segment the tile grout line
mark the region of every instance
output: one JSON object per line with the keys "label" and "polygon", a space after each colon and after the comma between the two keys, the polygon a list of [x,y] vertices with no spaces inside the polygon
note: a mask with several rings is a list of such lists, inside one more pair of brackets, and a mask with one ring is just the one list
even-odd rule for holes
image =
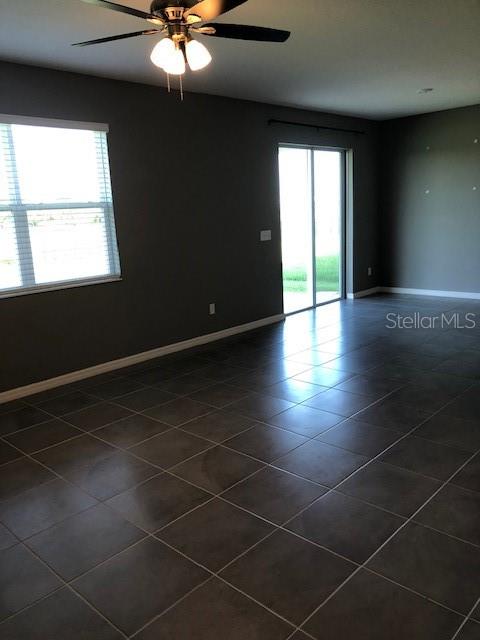
{"label": "tile grout line", "polygon": [[[480,597],[479,597],[461,624],[452,637],[451,640],[456,640],[459,636],[465,626],[471,621],[475,622],[471,617],[474,612],[479,604],[480,604]],[[480,631],[480,624],[478,624],[479,629]]]}
{"label": "tile grout line", "polygon": [[421,511],[431,502],[454,477],[466,467],[477,454],[475,453],[470,458],[465,461],[463,465],[459,468],[446,480],[437,489],[399,528],[386,540],[341,584],[303,621],[299,628],[300,629],[306,624],[307,624],[312,617],[317,614],[319,610],[333,598],[345,585],[349,583],[352,578],[363,569],[368,569],[367,564],[392,540],[409,524],[411,523],[418,514]]}
{"label": "tile grout line", "polygon": [[132,634],[129,636],[130,640],[134,638],[146,628],[174,608],[198,590],[206,585],[213,580],[214,576],[210,574],[206,579],[185,594],[178,600],[172,604],[159,614],[144,624]]}
{"label": "tile grout line", "polygon": [[[385,453],[394,447],[400,442],[409,437],[424,424],[430,420],[452,403],[454,401],[449,401],[436,412],[415,426],[396,440],[375,456],[344,478],[334,487],[329,489],[329,491],[318,498],[317,502],[333,491],[338,491],[342,484],[345,483],[358,473],[380,458],[384,456]],[[431,479],[437,482],[441,482],[440,480],[419,474],[410,470],[401,468],[408,473]],[[303,508],[296,517],[305,511]],[[473,457],[477,455],[478,451],[473,454]],[[400,468],[393,465],[388,465],[397,468]],[[394,515],[402,515],[394,512]],[[281,471],[281,467],[273,467],[280,469]],[[466,461],[469,462],[471,458]],[[458,472],[461,469],[457,469]]]}
{"label": "tile grout line", "polygon": [[0,622],[0,629],[7,621],[12,619],[58,592],[65,588],[70,592],[79,597],[87,606],[101,617],[108,625],[112,627],[121,634],[124,639],[129,637],[111,621],[99,610],[82,595],[72,588],[71,584],[64,580],[62,576],[59,574],[29,547],[23,543],[21,543],[22,545],[30,555],[34,557],[50,572],[61,582],[61,586],[39,599],[3,620]]}

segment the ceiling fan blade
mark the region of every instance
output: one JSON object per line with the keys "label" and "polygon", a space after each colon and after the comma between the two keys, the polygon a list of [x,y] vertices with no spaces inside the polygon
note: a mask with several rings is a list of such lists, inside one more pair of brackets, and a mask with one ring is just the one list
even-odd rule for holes
{"label": "ceiling fan blade", "polygon": [[159,22],[157,23],[164,23],[163,19],[146,12],[133,8],[115,3],[105,0],[82,0],[83,2],[122,13],[143,19],[150,20],[154,20]]}
{"label": "ceiling fan blade", "polygon": [[72,46],[83,47],[92,45],[105,43],[113,41],[125,39],[139,36],[148,35],[160,34],[161,30],[153,29],[152,30],[148,30],[137,32],[102,38],[89,41],[81,42],[73,44]]}
{"label": "ceiling fan blade", "polygon": [[232,10],[238,6],[243,4],[248,0],[203,0],[186,11],[184,15],[187,17],[190,15],[195,15],[201,18],[202,21],[212,20],[225,13]]}
{"label": "ceiling fan blade", "polygon": [[[232,24],[212,23],[203,25],[199,32],[211,37],[215,37],[265,42],[278,42],[282,43],[287,41],[291,34],[289,31],[253,26]],[[212,29],[212,32],[208,33],[207,29]]]}

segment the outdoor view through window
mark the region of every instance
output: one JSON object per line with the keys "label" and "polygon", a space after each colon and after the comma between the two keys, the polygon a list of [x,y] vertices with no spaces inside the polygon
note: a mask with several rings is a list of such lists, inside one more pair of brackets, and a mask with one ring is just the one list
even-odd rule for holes
{"label": "outdoor view through window", "polygon": [[108,157],[106,127],[101,130],[92,130],[68,123],[49,126],[23,123],[22,119],[0,116],[0,295],[9,295],[75,283],[112,279],[120,275],[120,269],[114,221]]}
{"label": "outdoor view through window", "polygon": [[343,252],[344,180],[345,155],[343,151],[293,147],[279,148],[280,195],[281,211],[284,308],[287,314],[339,299],[342,295]]}

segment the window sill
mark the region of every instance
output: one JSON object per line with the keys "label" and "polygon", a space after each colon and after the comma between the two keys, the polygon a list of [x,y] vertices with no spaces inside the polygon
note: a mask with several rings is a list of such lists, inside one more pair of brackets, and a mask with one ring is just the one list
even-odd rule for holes
{"label": "window sill", "polygon": [[27,288],[6,290],[0,293],[0,299],[10,298],[28,295],[75,288],[118,282],[122,281],[122,276],[116,276],[100,277],[89,279],[63,282],[59,282]]}

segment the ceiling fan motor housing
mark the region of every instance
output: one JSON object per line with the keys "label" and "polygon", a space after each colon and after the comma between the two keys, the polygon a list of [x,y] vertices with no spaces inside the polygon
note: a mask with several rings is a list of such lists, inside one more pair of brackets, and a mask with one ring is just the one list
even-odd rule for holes
{"label": "ceiling fan motor housing", "polygon": [[184,12],[188,9],[198,4],[198,0],[154,0],[151,4],[150,12],[155,15],[158,15],[169,20],[182,20]]}
{"label": "ceiling fan motor housing", "polygon": [[169,21],[182,21],[184,12],[184,8],[168,7],[164,9],[164,14]]}

